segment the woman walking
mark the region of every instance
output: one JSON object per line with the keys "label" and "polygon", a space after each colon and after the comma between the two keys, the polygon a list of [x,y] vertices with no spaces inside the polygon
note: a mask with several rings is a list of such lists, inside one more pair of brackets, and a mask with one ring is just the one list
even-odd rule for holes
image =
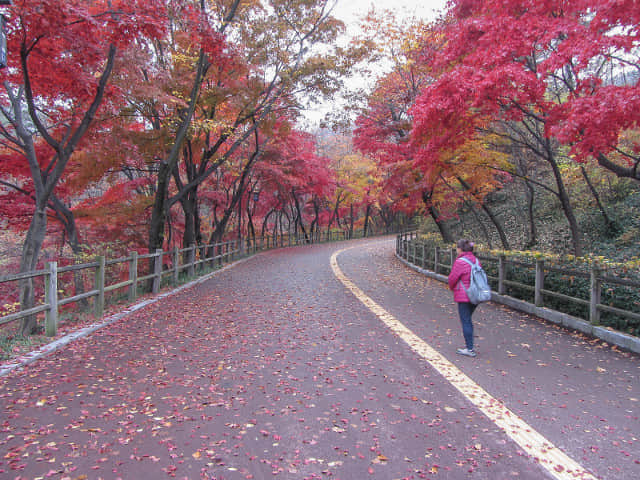
{"label": "woman walking", "polygon": [[474,349],[473,330],[472,316],[477,306],[469,301],[466,291],[470,284],[471,265],[468,261],[475,263],[478,261],[473,252],[474,243],[466,239],[460,239],[457,243],[457,257],[448,278],[449,289],[454,292],[454,300],[458,306],[458,310],[465,342],[465,348],[461,348],[457,349],[457,353],[466,356],[475,357],[476,353]]}

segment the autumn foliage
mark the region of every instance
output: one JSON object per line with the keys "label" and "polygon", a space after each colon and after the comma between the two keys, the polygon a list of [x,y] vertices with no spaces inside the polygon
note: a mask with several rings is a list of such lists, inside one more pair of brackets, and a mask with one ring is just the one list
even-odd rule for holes
{"label": "autumn foliage", "polygon": [[[302,233],[307,236],[329,226],[328,204],[336,185],[329,159],[316,153],[313,138],[295,127],[303,100],[331,96],[359,54],[334,44],[344,25],[331,16],[331,1],[212,2],[159,0],[126,2],[112,1],[82,2],[18,1],[6,8],[9,64],[1,73],[4,89],[0,97],[3,119],[0,137],[3,166],[0,209],[9,227],[25,236],[21,261],[10,269],[28,271],[59,255],[97,253],[106,248],[117,253],[209,243],[259,233]],[[21,284],[20,301],[24,309],[33,305],[34,288],[29,280]],[[33,326],[31,320],[22,327],[26,334]]]}
{"label": "autumn foliage", "polygon": [[[424,207],[438,225],[445,240],[452,240],[446,224],[462,210],[483,210],[506,247],[508,239],[502,226],[485,201],[485,196],[518,179],[530,188],[538,184],[555,196],[568,223],[574,254],[582,253],[582,230],[574,209],[565,166],[570,162],[595,165],[620,177],[638,180],[638,145],[634,140],[638,126],[637,21],[639,9],[635,2],[578,1],[574,2],[487,1],[462,0],[450,2],[448,11],[435,23],[399,27],[381,20],[385,15],[369,19],[369,28],[382,40],[377,43],[393,64],[391,72],[381,78],[358,119],[355,137],[356,146],[405,179],[388,183],[400,189],[394,197],[419,208],[421,191]],[[584,176],[605,217],[592,181]],[[548,171],[551,181],[545,184],[539,177],[541,171]],[[534,219],[530,220],[532,238],[535,242]]]}
{"label": "autumn foliage", "polygon": [[[639,181],[638,24],[640,9],[634,1],[452,1],[438,21],[398,21],[391,12],[372,12],[365,20],[362,36],[347,47],[338,42],[345,26],[331,14],[332,1],[127,1],[16,1],[6,8],[9,67],[2,70],[0,149],[2,164],[0,213],[7,226],[24,237],[21,259],[11,269],[27,271],[42,263],[45,255],[94,253],[102,245],[120,253],[216,242],[224,239],[293,232],[308,238],[323,229],[391,231],[401,225],[400,219],[424,216],[434,223],[445,240],[453,240],[455,222],[469,212],[486,223],[486,238],[497,237],[505,249],[512,242],[491,197],[518,184],[550,191],[567,221],[574,253],[582,252],[582,228],[575,212],[575,184],[582,181],[607,217],[591,179],[602,171]],[[367,94],[352,131],[342,136],[325,130],[303,131],[299,117],[310,100],[330,99],[340,90],[344,78],[362,59],[385,60],[385,71]],[[23,284],[21,302],[27,307],[32,290]],[[530,243],[535,244],[535,219],[529,214]],[[529,192],[529,212],[533,212],[534,194]]]}

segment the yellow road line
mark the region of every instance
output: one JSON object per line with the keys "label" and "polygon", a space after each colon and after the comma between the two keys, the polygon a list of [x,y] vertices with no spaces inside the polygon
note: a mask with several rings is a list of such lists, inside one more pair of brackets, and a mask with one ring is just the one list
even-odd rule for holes
{"label": "yellow road line", "polygon": [[438,352],[365,294],[341,272],[337,262],[337,256],[348,248],[335,252],[331,258],[331,266],[335,276],[370,310],[387,326],[425,360],[505,433],[555,478],[559,480],[596,480],[596,478],[504,405],[501,401],[492,396]]}

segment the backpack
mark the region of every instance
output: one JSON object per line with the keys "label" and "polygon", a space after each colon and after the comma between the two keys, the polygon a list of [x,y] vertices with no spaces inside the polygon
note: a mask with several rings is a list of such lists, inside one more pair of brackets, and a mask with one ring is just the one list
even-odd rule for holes
{"label": "backpack", "polygon": [[477,304],[491,300],[491,289],[488,283],[487,275],[476,258],[475,264],[465,257],[459,257],[471,266],[470,280],[470,284],[468,289],[462,284],[469,299],[472,304]]}

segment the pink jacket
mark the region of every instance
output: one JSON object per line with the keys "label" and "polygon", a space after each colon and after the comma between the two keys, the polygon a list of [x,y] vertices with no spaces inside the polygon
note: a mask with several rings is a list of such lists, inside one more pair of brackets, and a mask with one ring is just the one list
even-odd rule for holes
{"label": "pink jacket", "polygon": [[[448,281],[449,289],[454,291],[454,302],[470,302],[464,289],[469,287],[470,279],[471,266],[460,258],[464,256],[474,263],[476,262],[476,258],[472,252],[463,252],[455,261],[448,277]],[[463,288],[462,284],[464,284],[464,288]]]}

